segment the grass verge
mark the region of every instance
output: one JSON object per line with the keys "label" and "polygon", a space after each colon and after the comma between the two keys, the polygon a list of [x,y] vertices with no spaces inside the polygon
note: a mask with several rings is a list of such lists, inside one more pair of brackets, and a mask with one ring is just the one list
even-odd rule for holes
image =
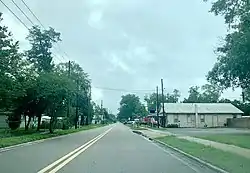
{"label": "grass verge", "polygon": [[211,147],[196,143],[183,139],[179,139],[173,136],[169,136],[165,137],[155,138],[163,142],[181,150],[185,152],[201,159],[204,161],[208,162],[225,170],[231,173],[249,173],[250,167],[250,159],[245,158],[237,155],[216,149]]}
{"label": "grass verge", "polygon": [[[72,133],[75,133],[80,131],[87,130],[95,128],[105,126],[103,125],[87,125],[89,126],[84,126],[80,128],[76,129],[60,130],[56,130],[53,134],[45,133],[47,134],[35,133],[31,131],[26,131],[20,130],[13,133],[17,135],[15,135],[10,137],[4,137],[0,138],[0,148],[19,144],[33,141],[50,138],[53,137],[60,136]],[[20,135],[21,134],[23,135]]]}
{"label": "grass verge", "polygon": [[217,135],[200,136],[196,137],[199,138],[200,138],[204,139],[218,142],[228,144],[235,145],[243,148],[247,148],[250,149],[250,134],[225,134],[221,135],[219,134],[215,134]]}

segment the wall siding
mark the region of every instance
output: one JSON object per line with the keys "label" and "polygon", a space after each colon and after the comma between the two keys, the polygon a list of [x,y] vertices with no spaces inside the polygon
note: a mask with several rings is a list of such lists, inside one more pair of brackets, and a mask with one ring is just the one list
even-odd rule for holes
{"label": "wall siding", "polygon": [[[206,124],[207,126],[208,127],[224,127],[224,125],[227,121],[228,118],[233,118],[234,116],[233,114],[198,114],[198,123],[197,123],[199,128],[205,127]],[[175,122],[174,121],[175,115],[178,115],[178,119],[180,122],[180,127],[195,127],[195,115],[193,114],[167,114],[168,122],[168,124],[179,124]],[[203,122],[201,122],[201,119],[202,115],[204,115],[205,121]],[[190,115],[190,120],[188,123],[188,115]],[[236,115],[237,118],[242,116],[238,114],[239,115]]]}

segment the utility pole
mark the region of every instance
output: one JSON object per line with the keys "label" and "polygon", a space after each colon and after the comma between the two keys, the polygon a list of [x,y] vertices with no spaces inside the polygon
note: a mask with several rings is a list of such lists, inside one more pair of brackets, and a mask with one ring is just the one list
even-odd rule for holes
{"label": "utility pole", "polygon": [[[68,96],[67,109],[67,117],[69,117],[70,111],[70,99],[69,94],[68,92]],[[68,76],[70,79],[71,67],[71,63],[69,60],[68,65]]]}
{"label": "utility pole", "polygon": [[163,122],[162,120],[163,124],[163,127],[165,127],[166,123],[165,111],[164,106],[164,94],[163,89],[164,91],[163,84],[163,79],[161,79],[161,83],[162,97],[162,103],[163,117]]}
{"label": "utility pole", "polygon": [[159,112],[158,107],[159,109],[158,104],[159,104],[158,93],[158,86],[156,88],[156,92],[157,96],[156,96],[157,98],[156,102],[156,106],[157,120],[157,125],[159,129],[159,119],[160,121],[159,116]]}
{"label": "utility pole", "polygon": [[104,118],[103,115],[103,100],[101,100],[101,112],[102,122]]}
{"label": "utility pole", "polygon": [[89,86],[89,90],[88,103],[88,113],[86,122],[87,126],[89,124],[90,116],[91,111],[90,113],[91,103],[91,86]]}
{"label": "utility pole", "polygon": [[76,100],[76,110],[75,123],[75,129],[77,129],[78,115],[78,108],[79,104],[78,106],[79,102],[79,97],[78,93],[79,89],[79,81],[77,78],[77,87]]}

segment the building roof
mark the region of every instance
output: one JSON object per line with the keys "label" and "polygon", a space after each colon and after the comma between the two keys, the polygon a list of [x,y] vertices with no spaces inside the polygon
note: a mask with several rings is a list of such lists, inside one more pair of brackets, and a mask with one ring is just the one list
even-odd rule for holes
{"label": "building roof", "polygon": [[[167,113],[195,113],[196,111],[196,106],[197,108],[197,112],[200,113],[208,113],[229,114],[242,114],[243,112],[230,103],[165,103],[164,105],[166,114]],[[161,114],[162,112],[162,108],[160,112]]]}

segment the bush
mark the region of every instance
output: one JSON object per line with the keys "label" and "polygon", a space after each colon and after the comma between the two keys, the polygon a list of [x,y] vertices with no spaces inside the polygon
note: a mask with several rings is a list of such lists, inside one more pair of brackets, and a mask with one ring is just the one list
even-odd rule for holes
{"label": "bush", "polygon": [[21,121],[21,116],[9,115],[7,121],[7,123],[8,125],[11,130],[15,130],[20,127]]}
{"label": "bush", "polygon": [[179,127],[178,124],[169,124],[168,123],[167,128],[178,128]]}

